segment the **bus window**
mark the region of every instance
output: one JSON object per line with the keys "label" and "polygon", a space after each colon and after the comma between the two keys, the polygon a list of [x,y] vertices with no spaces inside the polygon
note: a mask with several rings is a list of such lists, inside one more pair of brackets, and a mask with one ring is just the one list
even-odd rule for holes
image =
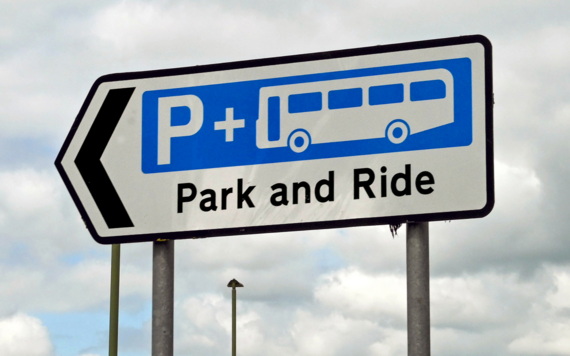
{"label": "bus window", "polygon": [[431,81],[413,82],[410,85],[410,101],[420,101],[427,100],[442,99],[446,97],[446,87],[445,83],[441,80],[429,80]]}
{"label": "bus window", "polygon": [[278,141],[280,138],[280,97],[278,96],[268,97],[268,141]]}
{"label": "bus window", "polygon": [[289,95],[288,100],[288,111],[290,114],[297,113],[309,112],[314,111],[318,111],[322,110],[322,92],[311,92],[313,93],[308,93]]}
{"label": "bus window", "polygon": [[354,88],[350,89],[337,90],[329,91],[328,96],[328,109],[338,109],[347,108],[358,107],[362,106],[363,97],[362,92],[362,88]]}
{"label": "bus window", "polygon": [[374,86],[369,88],[369,105],[382,105],[387,104],[400,103],[404,101],[404,84],[392,84],[390,85]]}

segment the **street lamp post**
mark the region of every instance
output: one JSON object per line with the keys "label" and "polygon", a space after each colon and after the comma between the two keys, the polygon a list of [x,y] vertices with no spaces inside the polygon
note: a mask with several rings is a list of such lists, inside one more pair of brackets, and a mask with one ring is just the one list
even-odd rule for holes
{"label": "street lamp post", "polygon": [[228,283],[228,287],[232,287],[232,356],[236,356],[236,288],[239,287],[244,287],[242,284],[235,279],[233,279]]}

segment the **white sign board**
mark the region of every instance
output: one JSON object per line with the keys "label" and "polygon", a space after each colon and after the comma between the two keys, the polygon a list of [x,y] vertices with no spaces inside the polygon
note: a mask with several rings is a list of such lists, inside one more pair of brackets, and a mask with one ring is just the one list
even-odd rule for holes
{"label": "white sign board", "polygon": [[312,229],[481,217],[489,213],[494,205],[493,164],[491,44],[483,35],[454,38],[185,68],[107,75],[96,80],[55,163],[93,237],[100,243],[116,243]]}

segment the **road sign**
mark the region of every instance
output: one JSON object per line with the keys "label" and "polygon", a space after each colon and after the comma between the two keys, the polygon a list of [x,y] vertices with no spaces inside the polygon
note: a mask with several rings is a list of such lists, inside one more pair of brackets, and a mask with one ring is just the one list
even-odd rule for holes
{"label": "road sign", "polygon": [[100,243],[116,243],[327,228],[482,217],[490,212],[494,203],[492,115],[493,111],[491,44],[483,35],[453,38],[175,69],[106,75],[98,79],[91,89],[55,162],[92,236]]}

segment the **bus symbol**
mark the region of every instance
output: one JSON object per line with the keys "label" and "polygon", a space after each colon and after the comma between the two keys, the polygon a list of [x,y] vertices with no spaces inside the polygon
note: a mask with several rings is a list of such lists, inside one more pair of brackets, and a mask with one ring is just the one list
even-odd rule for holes
{"label": "bus symbol", "polygon": [[471,75],[471,62],[468,57],[445,60],[363,68],[200,85],[145,91],[142,98],[142,169],[144,173],[154,173],[254,165],[437,149],[471,145],[473,139]]}
{"label": "bus symbol", "polygon": [[260,88],[259,117],[256,123],[256,144],[259,149],[263,149],[289,146],[292,151],[298,153],[304,152],[310,145],[381,138],[386,138],[393,144],[401,144],[411,135],[454,122],[454,85],[452,73],[445,69],[426,70],[329,80],[313,82],[264,87]]}

